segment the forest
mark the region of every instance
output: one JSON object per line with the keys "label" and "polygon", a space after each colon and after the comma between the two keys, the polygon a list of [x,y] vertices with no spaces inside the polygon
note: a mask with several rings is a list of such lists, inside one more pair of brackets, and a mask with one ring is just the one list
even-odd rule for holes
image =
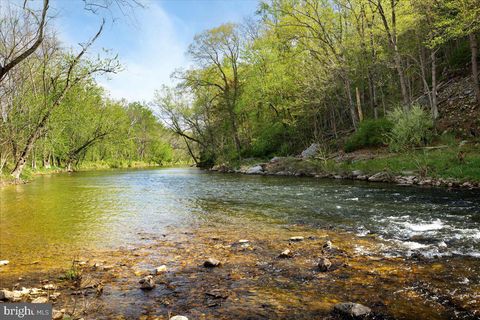
{"label": "forest", "polygon": [[[477,38],[480,27],[480,3],[475,0],[418,1],[414,0],[309,0],[295,1],[274,0],[259,2],[257,15],[241,24],[225,24],[198,34],[189,47],[188,54],[195,66],[175,73],[172,78],[179,80],[178,85],[158,91],[155,102],[168,118],[169,127],[185,139],[193,159],[202,166],[254,157],[263,158],[298,154],[313,142],[318,142],[328,152],[339,150],[351,151],[367,147],[389,146],[391,151],[402,151],[429,144],[445,134],[466,139],[478,138],[480,125],[478,110],[480,99]],[[468,98],[464,107],[440,96],[452,83],[464,85],[460,88]]]}
{"label": "forest", "polygon": [[[94,167],[116,167],[160,165],[182,161],[182,151],[174,152],[173,146],[178,144],[175,138],[164,126],[151,108],[145,103],[112,100],[94,77],[121,72],[123,68],[116,55],[106,52],[103,56],[90,54],[89,50],[96,40],[101,36],[105,21],[97,27],[99,31],[78,48],[66,48],[59,40],[53,27],[47,23],[50,3],[45,0],[41,9],[32,11],[27,2],[22,7],[4,2],[0,4],[0,100],[1,115],[0,136],[0,174],[6,179],[27,178],[32,171],[55,169],[73,170],[81,166]],[[127,1],[118,5],[128,5]],[[102,5],[93,1],[92,5]]]}
{"label": "forest", "polygon": [[[71,170],[87,163],[101,163],[112,167],[130,165],[135,162],[161,165],[185,161],[187,153],[198,166],[210,167],[216,163],[233,162],[248,158],[295,155],[315,141],[327,152],[387,146],[393,152],[429,145],[447,134],[455,138],[474,139],[480,135],[479,111],[480,91],[478,76],[478,33],[480,29],[480,3],[476,0],[419,1],[415,0],[281,0],[259,1],[256,13],[239,24],[227,23],[196,35],[186,53],[193,66],[172,73],[172,85],[160,87],[153,101],[143,103],[111,100],[97,81],[98,77],[123,71],[118,57],[107,50],[101,57],[89,54],[90,47],[102,33],[103,24],[99,26],[98,32],[77,49],[65,49],[55,35],[55,31],[47,24],[49,1],[43,0],[43,7],[36,10],[2,4],[0,44],[0,93],[1,97],[0,170],[3,176],[18,179],[25,170],[55,167]],[[461,91],[468,101],[452,101],[441,92]]]}

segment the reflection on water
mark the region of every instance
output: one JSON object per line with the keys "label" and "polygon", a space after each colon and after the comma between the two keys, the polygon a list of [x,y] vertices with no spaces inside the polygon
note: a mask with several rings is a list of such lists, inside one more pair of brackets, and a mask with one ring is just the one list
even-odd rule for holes
{"label": "reflection on water", "polygon": [[391,241],[392,247],[385,250],[387,254],[410,254],[414,249],[426,254],[450,255],[455,254],[480,256],[480,196],[477,191],[451,191],[440,189],[410,188],[358,182],[299,178],[248,176],[206,173],[195,169],[159,169],[155,170],[118,170],[75,173],[39,177],[29,184],[5,187],[0,192],[0,259],[27,261],[71,254],[80,254],[84,248],[104,248],[126,246],[142,241],[142,233],[160,234],[169,226],[187,226],[211,220],[227,222],[239,214],[253,222],[258,221],[273,223],[297,223],[350,230],[360,235],[375,234]]}

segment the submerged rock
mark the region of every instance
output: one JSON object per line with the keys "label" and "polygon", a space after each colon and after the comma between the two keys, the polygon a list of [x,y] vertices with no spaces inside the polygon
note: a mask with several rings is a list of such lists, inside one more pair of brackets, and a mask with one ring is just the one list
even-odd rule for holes
{"label": "submerged rock", "polygon": [[166,265],[162,265],[156,268],[155,269],[152,273],[152,274],[156,275],[167,272],[167,267]]}
{"label": "submerged rock", "polygon": [[204,267],[211,268],[220,266],[221,262],[217,260],[212,258],[210,258],[204,262],[203,265]]}
{"label": "submerged rock", "polygon": [[295,242],[303,241],[304,239],[304,237],[302,236],[296,236],[292,237],[288,240]]}
{"label": "submerged rock", "polygon": [[329,271],[330,267],[331,269],[332,264],[330,260],[324,257],[321,257],[318,263],[318,267],[320,271],[325,272]]}
{"label": "submerged rock", "polygon": [[38,297],[34,299],[30,302],[33,303],[48,303],[48,301],[49,301],[47,297]]}
{"label": "submerged rock", "polygon": [[367,316],[371,313],[371,309],[363,305],[351,302],[346,302],[348,303],[340,303],[335,305],[334,308],[334,312],[342,316],[343,318],[348,319],[361,319],[366,317]]}
{"label": "submerged rock", "polygon": [[52,320],[59,320],[63,319],[64,315],[64,313],[65,313],[63,309],[61,310],[55,310],[55,308],[52,312]]}
{"label": "submerged rock", "polygon": [[154,277],[150,275],[141,279],[139,282],[141,285],[141,289],[146,290],[150,290],[154,288],[155,286],[155,282],[153,278]]}
{"label": "submerged rock", "polygon": [[168,320],[188,320],[188,318],[184,316],[180,315],[177,315],[172,317]]}
{"label": "submerged rock", "polygon": [[292,257],[292,253],[290,249],[285,249],[287,250],[282,251],[278,257],[281,258],[290,258]]}
{"label": "submerged rock", "polygon": [[329,250],[333,248],[333,245],[331,241],[329,240],[327,240],[323,245],[322,247],[327,250]]}
{"label": "submerged rock", "polygon": [[57,287],[53,284],[47,284],[43,286],[42,289],[47,290],[55,290]]}

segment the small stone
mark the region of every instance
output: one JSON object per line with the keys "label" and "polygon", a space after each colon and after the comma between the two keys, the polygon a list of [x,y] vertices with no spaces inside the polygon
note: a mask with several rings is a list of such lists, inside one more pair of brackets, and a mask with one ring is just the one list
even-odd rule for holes
{"label": "small stone", "polygon": [[329,250],[333,248],[333,245],[331,241],[329,240],[328,240],[323,244],[323,248]]}
{"label": "small stone", "polygon": [[3,266],[9,264],[9,260],[0,260],[0,266]]}
{"label": "small stone", "polygon": [[282,251],[278,257],[281,258],[290,258],[292,257],[292,253],[291,250],[287,249],[283,251]]}
{"label": "small stone", "polygon": [[242,240],[237,241],[242,244],[247,243],[251,242],[250,241],[245,239],[240,239]]}
{"label": "small stone", "polygon": [[370,314],[371,313],[371,309],[363,305],[355,303],[349,302],[345,303],[340,303],[335,305],[334,307],[334,311],[346,319],[360,319],[364,318]]}
{"label": "small stone", "polygon": [[210,258],[204,262],[203,265],[204,267],[211,268],[220,266],[221,262],[217,260],[212,258]]}
{"label": "small stone", "polygon": [[52,313],[52,320],[59,320],[63,319],[64,313],[64,311],[60,310],[56,310],[54,309]]}
{"label": "small stone", "polygon": [[30,302],[32,303],[48,303],[48,301],[49,301],[47,297],[39,297],[35,298],[35,299]]}
{"label": "small stone", "polygon": [[296,242],[303,241],[304,239],[304,237],[302,236],[296,236],[292,237],[288,240]]}
{"label": "small stone", "polygon": [[184,316],[180,315],[177,315],[172,317],[168,320],[188,320],[188,318]]}
{"label": "small stone", "polygon": [[326,258],[323,257],[319,259],[318,265],[318,269],[319,267],[320,271],[325,272],[329,271],[330,267],[331,269],[332,264],[330,260]]}
{"label": "small stone", "polygon": [[158,267],[154,270],[153,274],[157,275],[162,273],[167,272],[167,267],[166,265],[162,265]]}
{"label": "small stone", "polygon": [[53,284],[47,284],[43,286],[42,289],[47,290],[55,290],[57,287]]}
{"label": "small stone", "polygon": [[154,279],[153,280],[153,276],[150,275],[141,279],[139,282],[141,285],[141,289],[145,290],[149,290],[153,289],[156,285]]}

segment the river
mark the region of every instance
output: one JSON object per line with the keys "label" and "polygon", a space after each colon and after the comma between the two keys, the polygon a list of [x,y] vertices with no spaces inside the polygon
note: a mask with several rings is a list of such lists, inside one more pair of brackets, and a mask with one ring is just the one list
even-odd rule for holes
{"label": "river", "polygon": [[[20,275],[28,271],[42,271],[69,264],[73,256],[80,256],[91,250],[128,250],[144,245],[176,228],[184,230],[198,230],[205,226],[231,226],[238,223],[238,229],[262,225],[275,226],[280,230],[286,226],[299,226],[303,228],[350,234],[359,243],[352,243],[352,251],[359,255],[372,255],[395,259],[407,259],[420,256],[429,261],[451,257],[459,261],[468,261],[468,265],[478,266],[480,255],[480,195],[477,191],[408,187],[352,181],[308,178],[277,177],[211,173],[191,168],[167,168],[138,170],[108,170],[39,176],[29,184],[9,186],[0,189],[0,260],[12,261],[5,272]],[[360,239],[373,239],[376,245],[364,246]]]}

